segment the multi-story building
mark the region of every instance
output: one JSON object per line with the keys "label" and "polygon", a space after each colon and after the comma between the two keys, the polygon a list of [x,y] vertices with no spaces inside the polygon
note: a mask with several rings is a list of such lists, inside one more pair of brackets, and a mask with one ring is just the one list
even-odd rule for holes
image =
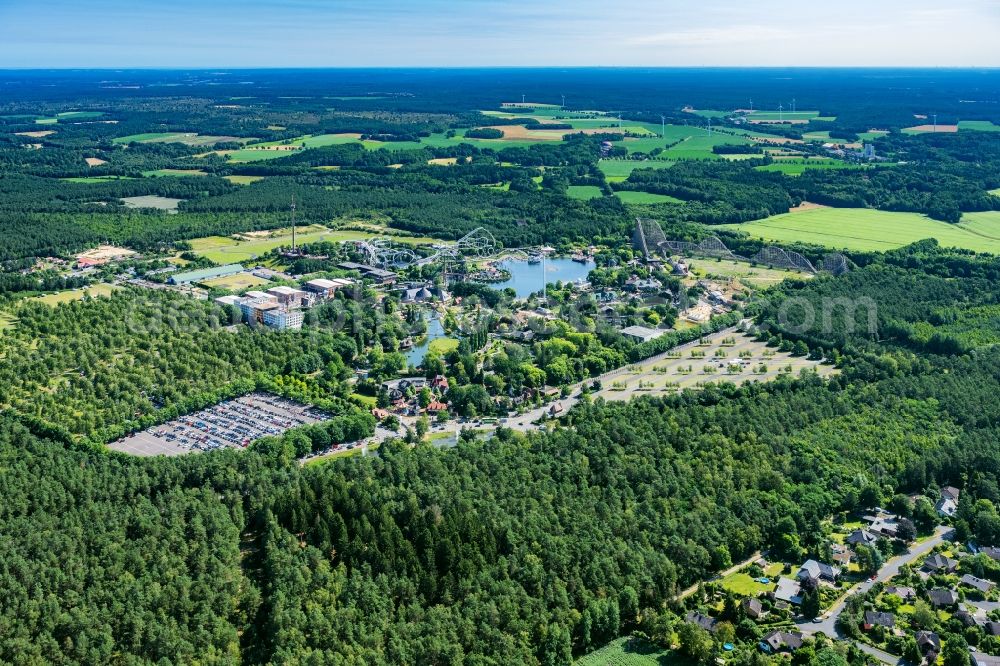
{"label": "multi-story building", "polygon": [[302,310],[280,308],[266,310],[263,314],[263,323],[268,326],[280,330],[297,330],[302,328],[304,317]]}

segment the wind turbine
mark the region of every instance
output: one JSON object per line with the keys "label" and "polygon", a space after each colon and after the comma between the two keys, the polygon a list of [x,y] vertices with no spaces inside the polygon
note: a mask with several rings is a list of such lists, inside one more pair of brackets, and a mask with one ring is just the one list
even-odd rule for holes
{"label": "wind turbine", "polygon": [[749,100],[749,108],[751,115],[753,112],[753,103],[752,96]]}
{"label": "wind turbine", "polygon": [[712,131],[711,122],[711,117],[710,115],[707,119],[707,130],[709,135],[711,135]]}
{"label": "wind turbine", "polygon": [[779,103],[779,122],[783,122],[783,105]]}
{"label": "wind turbine", "polygon": [[665,115],[661,115],[661,139],[665,139]]}
{"label": "wind turbine", "polygon": [[932,114],[933,120],[933,132],[937,133],[936,132],[937,124],[937,114],[935,113],[936,114]]}
{"label": "wind turbine", "polygon": [[796,100],[797,99],[793,98],[792,103],[792,113],[794,114],[796,111]]}
{"label": "wind turbine", "polygon": [[561,95],[562,104],[561,105],[561,109],[564,109],[565,107],[565,95]]}

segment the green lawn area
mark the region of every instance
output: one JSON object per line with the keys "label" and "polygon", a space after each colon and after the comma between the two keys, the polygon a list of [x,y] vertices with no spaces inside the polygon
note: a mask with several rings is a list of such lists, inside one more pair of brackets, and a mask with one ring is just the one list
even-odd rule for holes
{"label": "green lawn area", "polygon": [[1000,188],[996,188],[998,189],[990,190],[989,193],[993,195],[1000,197]]}
{"label": "green lawn area", "polygon": [[764,576],[769,578],[770,582],[766,584],[761,583],[753,579],[746,573],[737,572],[725,577],[720,581],[723,588],[731,591],[735,594],[742,596],[756,596],[760,593],[772,590],[776,584],[776,579],[780,574],[783,567],[782,563],[778,562],[768,564],[764,571]]}
{"label": "green lawn area", "polygon": [[786,121],[797,120],[809,120],[820,117],[820,111],[800,111],[792,112],[787,110],[781,111],[776,110],[772,111],[755,111],[748,116],[752,120],[771,120],[775,121],[782,120]]}
{"label": "green lawn area", "polygon": [[960,121],[958,124],[960,131],[968,130],[994,132],[1000,132],[1000,125],[996,125],[989,121]]}
{"label": "green lawn area", "polygon": [[136,180],[136,178],[130,177],[108,175],[108,176],[71,177],[60,178],[61,181],[83,184],[93,184],[119,180]]}
{"label": "green lawn area", "polygon": [[48,305],[56,305],[82,299],[87,295],[94,297],[107,296],[120,288],[109,284],[101,283],[86,288],[62,291],[42,296],[35,297],[35,299]]}
{"label": "green lawn area", "polygon": [[223,178],[234,184],[242,185],[246,185],[263,180],[266,177],[262,176],[236,175],[223,176]]}
{"label": "green lawn area", "polygon": [[754,237],[777,242],[807,242],[838,249],[883,251],[903,246],[921,239],[936,238],[942,245],[983,252],[1000,253],[1000,214],[994,213],[967,214],[958,225],[935,220],[916,213],[903,213],[861,209],[823,208],[779,215],[752,223],[724,225],[720,228],[743,231]]}
{"label": "green lawn area", "polygon": [[603,193],[600,187],[589,185],[570,185],[567,190],[567,195],[571,198],[585,200],[596,198],[603,196]]}
{"label": "green lawn area", "polygon": [[216,278],[204,281],[200,283],[203,286],[212,289],[218,289],[235,292],[269,283],[268,280],[255,276],[250,273],[238,273],[238,274]]}
{"label": "green lawn area", "polygon": [[596,651],[582,657],[574,662],[574,666],[665,666],[669,664],[673,666],[691,666],[691,660],[681,654],[660,647],[643,639],[635,637],[623,637],[615,640]]}
{"label": "green lawn area", "polygon": [[459,340],[445,337],[446,338],[437,338],[431,341],[428,346],[428,353],[438,354],[442,356],[456,350],[459,346]]}
{"label": "green lawn area", "polygon": [[663,203],[683,203],[683,201],[674,197],[667,195],[637,191],[619,191],[615,194],[623,203],[641,205]]}
{"label": "green lawn area", "polygon": [[134,142],[167,142],[173,139],[180,139],[188,135],[185,133],[169,132],[163,133],[143,133],[116,138],[111,141],[117,144],[126,144]]}
{"label": "green lawn area", "polygon": [[816,159],[801,160],[797,159],[791,160],[776,160],[772,164],[756,167],[757,170],[783,173],[787,175],[800,175],[808,169],[863,169],[868,167],[861,165],[856,165],[837,160],[820,158]]}
{"label": "green lawn area", "polygon": [[754,266],[748,263],[725,260],[707,259],[692,259],[689,263],[689,267],[694,276],[711,278],[715,277],[734,278],[745,284],[759,287],[770,286],[776,284],[789,277],[804,278],[812,277],[809,274],[788,270]]}
{"label": "green lawn area", "polygon": [[[266,236],[245,240],[236,240],[230,237],[213,236],[189,240],[194,252],[221,264],[242,262],[257,258],[275,248],[291,244],[291,228],[286,228],[274,231]],[[339,242],[351,240],[361,240],[376,237],[376,233],[350,230],[332,230],[319,225],[313,225],[306,227],[298,227],[296,234],[297,243],[307,243],[320,241]],[[427,244],[439,241],[425,237],[393,236],[398,242],[412,244]]]}
{"label": "green lawn area", "polygon": [[159,170],[146,171],[141,174],[145,177],[176,177],[199,176],[204,176],[208,175],[207,172],[197,169],[157,169]]}
{"label": "green lawn area", "polygon": [[681,142],[671,147],[664,152],[664,156],[671,159],[722,159],[711,149],[717,145],[744,145],[754,143],[747,137],[715,132],[709,135],[705,129],[697,128],[688,128],[694,132]]}
{"label": "green lawn area", "polygon": [[377,403],[376,397],[372,396],[368,396],[356,393],[353,393],[349,396],[351,400],[358,401],[371,408],[375,408]]}
{"label": "green lawn area", "polygon": [[603,159],[598,162],[598,167],[605,175],[606,179],[610,182],[620,182],[625,180],[634,170],[641,169],[659,169],[668,168],[674,165],[674,162],[665,160],[643,160]]}
{"label": "green lawn area", "polygon": [[104,112],[94,111],[71,111],[69,112],[64,112],[56,114],[56,118],[63,120],[67,120],[90,119],[100,117],[104,115]]}

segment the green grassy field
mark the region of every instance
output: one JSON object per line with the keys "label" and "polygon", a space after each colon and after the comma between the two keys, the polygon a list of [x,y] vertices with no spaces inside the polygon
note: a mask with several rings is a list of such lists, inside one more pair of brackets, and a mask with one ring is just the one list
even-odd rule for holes
{"label": "green grassy field", "polygon": [[102,283],[81,289],[68,290],[37,297],[34,299],[51,306],[83,299],[87,295],[94,297],[107,296],[120,288],[109,284]]}
{"label": "green grassy field", "polygon": [[577,185],[570,185],[567,190],[567,195],[572,198],[576,199],[587,200],[603,196],[601,188],[596,186],[588,185],[579,186]]}
{"label": "green grassy field", "polygon": [[72,177],[60,178],[61,181],[85,184],[91,184],[100,183],[117,180],[137,180],[136,178],[130,177],[107,175],[109,176]]}
{"label": "green grassy field", "polygon": [[998,189],[990,190],[989,193],[993,195],[1000,197],[1000,188],[996,188]]}
{"label": "green grassy field", "polygon": [[159,170],[146,171],[141,174],[145,177],[176,177],[199,176],[204,176],[208,175],[206,172],[199,169],[157,169]]}
{"label": "green grassy field", "polygon": [[716,132],[709,134],[703,129],[697,128],[690,128],[696,131],[680,143],[667,149],[663,155],[671,159],[721,159],[721,157],[713,152],[713,147],[717,145],[744,145],[754,143],[749,139],[743,136],[730,135]]}
{"label": "green grassy field", "polygon": [[[229,237],[213,236],[189,240],[193,252],[221,264],[238,263],[254,259],[274,249],[291,243],[291,228],[277,230],[266,236],[249,240],[239,241]],[[353,240],[361,240],[376,237],[375,233],[350,230],[333,230],[317,225],[297,228],[296,238],[298,243],[305,243],[321,241],[338,242]],[[425,237],[394,237],[398,242],[412,244],[427,244],[439,241]]]}
{"label": "green grassy field", "polygon": [[960,131],[972,130],[977,131],[1000,132],[1000,125],[996,125],[989,121],[960,121],[958,124]]}
{"label": "green grassy field", "polygon": [[113,143],[120,144],[126,144],[135,142],[142,143],[180,143],[191,146],[210,146],[222,142],[234,142],[247,141],[238,137],[226,136],[202,135],[189,132],[164,132],[160,133],[142,133],[113,139]]}
{"label": "green grassy field", "polygon": [[801,111],[791,112],[787,110],[781,111],[776,110],[772,111],[755,111],[749,115],[750,120],[771,121],[777,121],[782,120],[786,121],[799,120],[809,120],[820,117],[820,111]]}
{"label": "green grassy field", "polygon": [[97,118],[103,116],[105,112],[93,111],[72,111],[68,112],[64,112],[56,114],[56,118],[63,120],[72,120]]}
{"label": "green grassy field", "polygon": [[438,354],[443,356],[459,348],[459,340],[451,338],[437,338],[428,343],[428,352],[434,354]]}
{"label": "green grassy field", "polygon": [[668,168],[674,165],[674,162],[665,160],[648,160],[642,161],[634,160],[612,159],[603,159],[598,162],[598,167],[605,175],[606,179],[610,182],[620,182],[625,180],[635,169],[657,169]]}
{"label": "green grassy field", "polygon": [[218,289],[235,292],[260,286],[268,283],[268,280],[255,276],[250,273],[238,273],[238,274],[216,278],[204,281],[200,283],[203,286],[212,289]]}
{"label": "green grassy field", "polygon": [[233,175],[232,175],[227,176],[222,177],[233,184],[246,185],[264,180],[264,176]]}
{"label": "green grassy field", "polygon": [[615,640],[596,651],[582,657],[574,662],[574,666],[667,666],[693,666],[691,660],[680,654],[658,646],[638,637],[623,637]]}
{"label": "green grassy field", "polygon": [[815,159],[801,160],[797,159],[776,161],[771,164],[757,167],[755,168],[761,171],[780,172],[792,176],[800,175],[807,170],[812,169],[862,169],[869,168],[863,165],[850,164],[839,160],[825,159]]}
{"label": "green grassy field", "polygon": [[808,278],[810,274],[781,269],[775,269],[759,266],[753,266],[749,263],[715,259],[702,259],[694,258],[687,263],[692,274],[700,278],[707,278],[712,280],[735,278],[744,284],[759,287],[772,286],[789,277]]}
{"label": "green grassy field", "polygon": [[163,197],[155,195],[149,195],[145,196],[127,197],[120,199],[127,207],[135,209],[145,208],[163,210],[169,212],[176,212],[178,205],[182,200],[174,198]]}
{"label": "green grassy field", "polygon": [[624,203],[641,205],[663,203],[683,203],[682,200],[667,195],[643,192],[639,191],[619,191],[614,194]]}
{"label": "green grassy field", "polygon": [[1000,213],[967,214],[959,225],[934,220],[920,214],[891,212],[863,209],[823,208],[774,216],[768,219],[744,224],[724,225],[720,228],[743,231],[754,237],[777,242],[808,242],[836,249],[885,251],[927,238],[936,238],[942,245],[984,252],[1000,253]]}

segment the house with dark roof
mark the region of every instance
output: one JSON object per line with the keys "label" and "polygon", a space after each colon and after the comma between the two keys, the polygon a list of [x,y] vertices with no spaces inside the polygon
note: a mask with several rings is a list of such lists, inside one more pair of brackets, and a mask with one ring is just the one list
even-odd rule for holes
{"label": "house with dark roof", "polygon": [[936,554],[927,558],[922,566],[923,570],[929,573],[939,573],[941,574],[954,572],[958,566],[958,562],[941,554]]}
{"label": "house with dark roof", "polygon": [[989,592],[995,585],[993,582],[979,578],[970,574],[966,574],[961,577],[960,582],[962,584],[973,588],[985,594]]}
{"label": "house with dark roof", "polygon": [[950,499],[956,502],[959,500],[960,494],[960,490],[951,486],[947,486],[941,489],[941,497]]}
{"label": "house with dark roof", "polygon": [[914,600],[917,598],[917,594],[914,588],[903,586],[890,586],[885,588],[885,593],[897,596],[906,601]]}
{"label": "house with dark roof", "polygon": [[980,547],[979,552],[995,560],[1000,561],[1000,548],[991,546]]}
{"label": "house with dark roof", "polygon": [[819,562],[816,560],[810,559],[805,562],[800,569],[796,577],[799,581],[804,581],[808,580],[817,583],[821,581],[835,582],[841,572],[839,568],[831,565]]}
{"label": "house with dark roof", "polygon": [[775,630],[764,636],[760,642],[760,646],[763,651],[768,653],[785,652],[791,652],[800,648],[803,644],[802,634],[779,630]]}
{"label": "house with dark roof", "polygon": [[869,531],[864,529],[855,529],[846,539],[846,543],[853,546],[862,545],[872,546],[877,542],[878,538],[876,535]]}
{"label": "house with dark roof", "polygon": [[927,594],[931,604],[936,608],[952,606],[958,603],[959,598],[957,593],[953,590],[945,588],[935,588],[928,591]]}
{"label": "house with dark roof", "polygon": [[993,636],[1000,636],[1000,622],[990,621],[982,623],[982,627],[987,634]]}
{"label": "house with dark roof", "polygon": [[976,626],[976,621],[974,616],[966,610],[958,610],[951,616],[959,621],[966,627]]}
{"label": "house with dark roof", "polygon": [[880,626],[888,628],[894,627],[895,623],[895,616],[891,613],[872,611],[867,611],[864,613],[863,626],[865,631],[869,631],[876,626]]}
{"label": "house with dark roof", "polygon": [[753,619],[759,619],[764,613],[762,604],[757,598],[745,598],[741,605],[744,612],[747,617]]}
{"label": "house with dark roof", "polygon": [[941,644],[939,636],[935,633],[930,631],[919,631],[915,636],[918,647],[925,655],[931,652],[936,653],[940,651]]}
{"label": "house with dark roof", "polygon": [[973,666],[1000,666],[1000,657],[973,650],[970,654]]}
{"label": "house with dark roof", "polygon": [[689,611],[685,617],[685,621],[696,625],[707,631],[713,632],[715,630],[717,623],[717,619],[705,615],[697,611]]}

